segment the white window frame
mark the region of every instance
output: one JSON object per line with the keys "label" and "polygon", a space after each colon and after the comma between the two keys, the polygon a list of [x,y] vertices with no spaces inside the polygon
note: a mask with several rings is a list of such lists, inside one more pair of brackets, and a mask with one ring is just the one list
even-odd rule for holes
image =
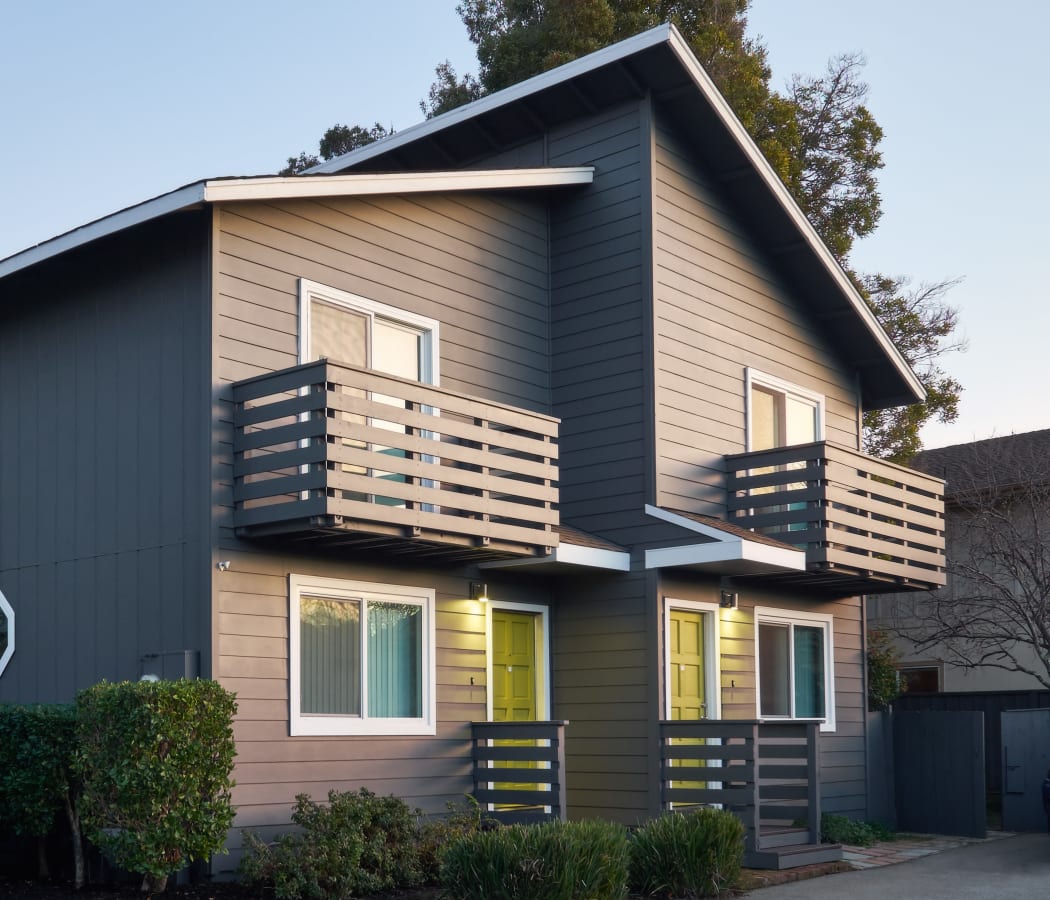
{"label": "white window frame", "polygon": [[2,591],[0,591],[0,612],[7,618],[7,645],[0,657],[0,675],[2,675],[14,653],[15,647],[15,612],[5,597]]}
{"label": "white window frame", "polygon": [[[353,735],[436,735],[436,676],[435,591],[427,588],[356,581],[306,575],[290,574],[289,580],[289,718],[291,735],[338,736]],[[309,715],[301,713],[301,689],[300,598],[304,593],[338,600],[361,601],[363,613],[368,601],[418,605],[422,610],[422,656],[420,669],[422,674],[422,716],[418,718],[371,718],[367,716]],[[362,695],[367,696],[367,682],[362,674]]]}
{"label": "white window frame", "polygon": [[[834,657],[834,617],[829,614],[761,607],[756,607],[754,611],[754,649],[756,690],[755,699],[756,717],[763,721],[819,721],[821,732],[834,732],[836,728],[836,719]],[[810,627],[819,626],[824,629],[825,705],[826,717],[820,719],[798,718],[791,716],[763,716],[761,710],[761,686],[762,678],[759,645],[759,627],[762,623],[793,626],[798,625]],[[792,654],[788,673],[792,683],[789,687],[789,697],[794,704],[794,645],[792,640],[788,645]]]}
{"label": "white window frame", "polygon": [[[537,663],[541,670],[537,674],[536,687],[537,707],[536,712],[537,720],[542,721],[549,719],[551,706],[550,701],[550,676],[549,607],[543,605],[494,600],[490,599],[485,605],[486,626],[486,685],[493,685],[492,659],[493,655],[492,610],[497,609],[534,614],[536,631]],[[486,690],[487,721],[493,721],[493,700],[491,690]]]}
{"label": "white window frame", "polygon": [[708,719],[721,719],[720,607],[716,604],[698,601],[683,600],[665,595],[663,614],[664,702],[663,719],[670,719],[671,701],[670,618],[673,610],[700,613],[705,616],[704,627],[705,706]]}
{"label": "white window frame", "polygon": [[745,371],[746,450],[750,452],[753,448],[753,410],[752,391],[755,386],[786,396],[794,396],[815,405],[816,412],[816,441],[825,441],[825,395],[806,389],[785,380],[749,367]]}
{"label": "white window frame", "polygon": [[[310,342],[311,300],[317,299],[347,308],[370,317],[383,319],[420,330],[423,334],[420,365],[422,383],[436,385],[440,384],[439,361],[439,321],[309,280],[300,277],[298,285],[299,295],[299,321],[298,352],[300,364],[312,361]],[[367,363],[371,368],[371,359]]]}

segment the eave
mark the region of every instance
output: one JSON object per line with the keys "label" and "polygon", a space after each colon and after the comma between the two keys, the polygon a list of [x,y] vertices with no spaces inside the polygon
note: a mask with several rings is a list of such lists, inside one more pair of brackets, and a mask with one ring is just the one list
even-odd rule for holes
{"label": "eave", "polygon": [[593,166],[577,167],[546,167],[474,171],[467,170],[383,173],[359,173],[329,176],[267,176],[205,180],[191,184],[96,220],[22,251],[0,261],[0,278],[4,277],[105,237],[176,212],[209,203],[268,200],[329,198],[391,194],[568,188],[593,182]]}

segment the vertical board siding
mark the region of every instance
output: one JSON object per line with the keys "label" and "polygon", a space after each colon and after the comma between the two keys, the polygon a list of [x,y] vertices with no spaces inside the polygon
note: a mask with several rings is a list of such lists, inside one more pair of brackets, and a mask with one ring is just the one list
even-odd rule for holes
{"label": "vertical board siding", "polygon": [[852,447],[857,445],[857,404],[853,376],[836,348],[818,329],[804,298],[794,296],[736,218],[717,185],[701,170],[658,114],[654,166],[654,229],[657,495],[659,504],[714,515],[724,515],[724,455],[745,450],[745,369],[749,366],[826,396],[826,439]]}
{"label": "vertical board siding", "polygon": [[642,106],[632,103],[581,119],[550,132],[548,162],[552,165],[594,165],[594,184],[554,205],[551,215],[551,375],[554,394],[553,414],[561,418],[561,516],[579,527],[626,540],[645,503],[647,438],[650,432],[645,401],[647,380],[644,318],[648,292],[645,286],[643,192],[649,191],[643,165]]}
{"label": "vertical board siding", "polygon": [[185,649],[207,650],[207,473],[204,465],[207,430],[205,300],[207,216],[185,215],[119,235],[6,279],[0,289],[0,418],[16,427],[0,430],[0,588],[16,611],[16,651],[0,683],[0,701],[35,702],[71,701],[76,691],[99,680],[137,678],[142,654]]}

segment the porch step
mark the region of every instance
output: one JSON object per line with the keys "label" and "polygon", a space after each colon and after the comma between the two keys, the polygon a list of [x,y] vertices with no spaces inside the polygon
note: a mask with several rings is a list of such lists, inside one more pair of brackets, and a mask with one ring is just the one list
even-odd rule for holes
{"label": "porch step", "polygon": [[761,831],[761,846],[765,849],[787,846],[805,845],[809,843],[809,829],[804,827],[785,827],[773,828],[763,827]]}
{"label": "porch step", "polygon": [[744,866],[749,868],[783,870],[818,863],[839,861],[843,859],[842,845],[836,844],[811,844],[807,843],[788,846],[770,847],[746,853],[744,857]]}

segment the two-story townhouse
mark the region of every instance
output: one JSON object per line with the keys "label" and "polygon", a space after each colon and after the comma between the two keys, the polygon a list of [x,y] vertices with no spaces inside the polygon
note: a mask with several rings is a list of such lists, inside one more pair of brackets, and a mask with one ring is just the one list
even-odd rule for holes
{"label": "two-story townhouse", "polygon": [[[663,26],[394,135],[300,176],[207,180],[183,187],[0,261],[0,612],[9,625],[0,701],[61,701],[95,680],[200,671],[238,693],[236,823],[270,833],[286,825],[294,795],[367,786],[435,812],[462,793],[522,801],[522,792],[484,777],[494,737],[526,736],[547,761],[515,778],[550,782],[548,811],[634,823],[684,800],[730,803],[748,815],[751,861],[786,866],[759,826],[833,811],[863,817],[867,810],[862,593],[929,587],[943,582],[940,482],[859,453],[862,410],[917,402],[923,389],[672,26]],[[760,746],[776,740],[795,746],[801,765],[761,759]],[[525,723],[497,733],[484,722]]]}

